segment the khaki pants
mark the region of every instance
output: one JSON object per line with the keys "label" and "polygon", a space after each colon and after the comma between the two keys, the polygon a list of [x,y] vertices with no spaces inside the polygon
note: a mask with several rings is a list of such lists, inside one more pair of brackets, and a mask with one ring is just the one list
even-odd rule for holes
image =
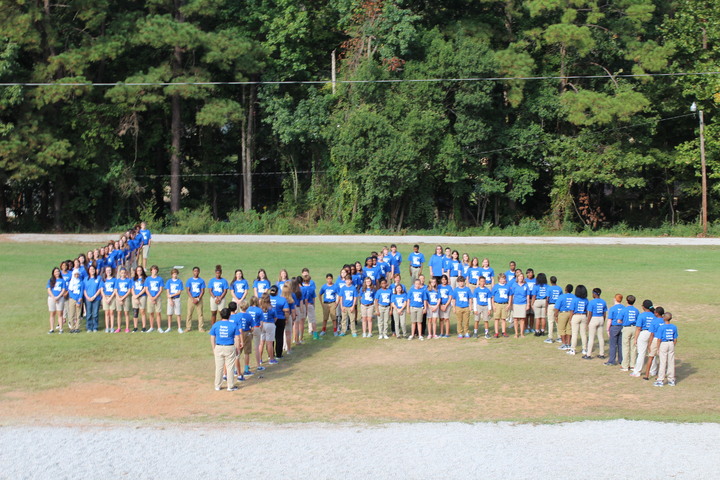
{"label": "khaki pants", "polygon": [[356,310],[351,312],[349,308],[343,308],[341,316],[341,320],[342,326],[341,333],[347,333],[347,322],[349,322],[351,331],[352,334],[356,334],[356,328],[355,324]]}
{"label": "khaki pants", "polygon": [[457,329],[458,335],[462,335],[469,334],[469,319],[470,311],[469,307],[455,307],[455,314],[458,322]]}
{"label": "khaki pants", "polygon": [[378,334],[382,337],[388,336],[388,331],[390,320],[390,306],[378,306],[379,315],[378,316]]}
{"label": "khaki pants", "polygon": [[557,324],[555,317],[555,304],[548,303],[547,310],[547,333],[548,333],[547,337],[554,340],[554,328]]}
{"label": "khaki pants", "polygon": [[667,342],[661,342],[658,350],[659,364],[657,380],[661,382],[665,380],[666,376],[668,381],[675,381],[675,370],[674,351],[675,343],[669,341]]}
{"label": "khaki pants", "polygon": [[74,299],[70,298],[66,302],[68,310],[67,311],[67,317],[68,329],[75,330],[79,329],[79,321],[82,309],[82,304],[78,304]]}
{"label": "khaki pants", "polygon": [[628,326],[622,328],[622,353],[623,357],[621,365],[623,369],[629,369],[630,365],[634,365],[637,359],[637,345],[635,344],[636,330],[636,326]]}
{"label": "khaki pants", "polygon": [[333,317],[335,314],[335,302],[329,303],[322,302],[323,320],[323,325],[324,323],[330,321],[332,324]]}
{"label": "khaki pants", "polygon": [[414,282],[419,276],[421,271],[421,267],[410,267],[411,281],[412,285]]}
{"label": "khaki pants", "polygon": [[198,327],[199,331],[204,331],[203,301],[201,301],[196,304],[193,301],[193,297],[188,299],[187,306],[186,331],[190,331],[192,326],[192,322],[194,313],[196,310],[198,313]]}
{"label": "khaki pants", "polygon": [[603,317],[591,317],[588,328],[589,341],[588,342],[587,355],[591,355],[593,349],[595,337],[597,337],[598,341],[599,349],[599,355],[605,355],[604,328],[604,321]]}
{"label": "khaki pants", "polygon": [[233,373],[236,356],[236,350],[234,345],[216,345],[214,350],[215,364],[215,387],[220,388],[222,383],[223,371],[223,367],[225,367],[227,371],[227,388],[233,388],[235,377]]}
{"label": "khaki pants", "polygon": [[570,325],[570,321],[573,314],[573,311],[567,311],[565,312],[559,312],[557,322],[558,330],[558,334],[562,336],[563,335],[569,335],[572,333]]}
{"label": "khaki pants", "polygon": [[395,324],[395,332],[397,336],[406,335],[406,312],[404,309],[402,313],[397,312],[399,310],[393,310],[393,316]]}
{"label": "khaki pants", "polygon": [[648,351],[650,332],[649,330],[644,330],[640,332],[637,338],[637,357],[636,362],[634,366],[634,373],[641,373],[645,362],[645,358]]}
{"label": "khaki pants", "polygon": [[571,321],[572,330],[571,339],[571,348],[574,350],[577,344],[578,330],[582,340],[582,349],[587,351],[588,339],[588,334],[587,330],[588,326],[587,314],[573,314]]}

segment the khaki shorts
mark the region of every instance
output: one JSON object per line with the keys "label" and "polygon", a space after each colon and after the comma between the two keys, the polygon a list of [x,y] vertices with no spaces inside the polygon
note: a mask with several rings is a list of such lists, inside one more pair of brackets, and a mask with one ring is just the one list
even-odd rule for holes
{"label": "khaki shorts", "polygon": [[508,316],[508,303],[503,304],[495,303],[493,311],[493,319],[495,320],[506,319]]}
{"label": "khaki shorts", "polygon": [[427,318],[435,319],[439,318],[440,311],[440,307],[438,305],[438,308],[434,311],[432,310],[432,306],[428,306],[427,313]]}
{"label": "khaki shorts", "polygon": [[58,300],[55,300],[55,297],[52,297],[48,296],[48,306],[49,312],[62,312],[64,309],[65,299],[66,298],[62,297]]}
{"label": "khaki shorts", "polygon": [[173,298],[167,298],[167,315],[181,315],[181,305],[180,296]]}
{"label": "khaki shorts", "polygon": [[442,304],[439,308],[439,318],[442,319],[449,319],[452,307],[448,304],[446,309],[444,312],[442,309]]}
{"label": "khaki shorts", "polygon": [[147,259],[149,255],[150,244],[147,245],[143,245],[142,250],[142,254],[144,259]]}
{"label": "khaki shorts", "polygon": [[488,322],[489,318],[489,306],[487,305],[475,305],[475,309],[476,321]]}
{"label": "khaki shorts", "polygon": [[513,318],[526,318],[527,316],[527,306],[526,304],[520,305],[513,304],[512,309],[512,314]]}
{"label": "khaki shorts", "polygon": [[308,321],[309,322],[315,324],[316,322],[315,309],[315,305],[313,304],[309,304],[305,307],[307,308],[307,313],[306,317]]}
{"label": "khaki shorts", "polygon": [[262,322],[261,326],[262,332],[261,339],[267,342],[275,342],[276,325],[274,323],[266,322]]}
{"label": "khaki shorts", "polygon": [[116,311],[121,312],[130,312],[132,307],[131,298],[129,294],[128,296],[121,300],[122,299],[116,298],[115,301]]}
{"label": "khaki shorts", "polygon": [[147,297],[148,296],[145,295],[138,297],[137,298],[133,297],[132,302],[132,307],[136,309],[145,310],[147,306]]}
{"label": "khaki shorts", "polygon": [[148,298],[146,308],[147,313],[150,314],[157,313],[161,313],[162,308],[161,307],[161,300],[158,296],[158,298],[156,298],[156,302],[153,302],[151,298]]}
{"label": "khaki shorts", "polygon": [[658,350],[658,348],[656,338],[653,337],[652,341],[650,343],[648,357],[653,357],[657,356]]}
{"label": "khaki shorts", "polygon": [[114,311],[115,309],[115,298],[114,296],[110,298],[106,298],[104,296],[102,300],[103,310],[108,311]]}
{"label": "khaki shorts", "polygon": [[374,313],[374,305],[372,304],[370,305],[361,305],[361,317],[372,317]]}
{"label": "khaki shorts", "polygon": [[248,354],[248,355],[252,353],[253,341],[253,332],[241,332],[243,344],[241,351],[241,353]]}
{"label": "khaki shorts", "polygon": [[547,302],[546,298],[541,300],[535,300],[534,305],[533,303],[534,316],[538,318],[547,318],[548,311],[547,306]]}
{"label": "khaki shorts", "polygon": [[226,308],[226,297],[223,297],[222,301],[218,304],[215,300],[216,297],[210,296],[210,308],[211,312],[215,312],[223,309]]}
{"label": "khaki shorts", "polygon": [[260,342],[262,338],[262,327],[253,327],[252,334],[253,338],[253,342],[254,340],[256,346],[259,346]]}

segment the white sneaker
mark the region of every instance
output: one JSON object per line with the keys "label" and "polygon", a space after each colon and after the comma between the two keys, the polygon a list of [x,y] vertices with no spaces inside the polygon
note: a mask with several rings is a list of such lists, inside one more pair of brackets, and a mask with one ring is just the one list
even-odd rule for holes
{"label": "white sneaker", "polygon": [[585,356],[587,355],[587,352],[584,348],[582,351],[582,355]]}
{"label": "white sneaker", "polygon": [[184,331],[181,327],[179,330],[178,328],[178,333],[180,334],[184,333]]}
{"label": "white sneaker", "polygon": [[633,377],[640,377],[641,374],[638,372],[633,371],[633,372],[630,373],[630,376]]}
{"label": "white sneaker", "polygon": [[569,349],[565,352],[569,355],[576,355],[576,353],[574,349]]}
{"label": "white sneaker", "polygon": [[414,335],[410,335],[408,338],[408,340],[412,340],[414,337]]}
{"label": "white sneaker", "polygon": [[372,338],[373,334],[372,333],[368,333],[367,336],[367,338]]}
{"label": "white sneaker", "polygon": [[150,328],[145,332],[148,333],[153,332],[155,329],[151,327],[152,328]]}
{"label": "white sneaker", "polygon": [[418,337],[420,341],[423,341],[424,339],[422,335]]}
{"label": "white sneaker", "polygon": [[165,331],[164,333],[172,332],[171,331],[171,327],[168,327]]}

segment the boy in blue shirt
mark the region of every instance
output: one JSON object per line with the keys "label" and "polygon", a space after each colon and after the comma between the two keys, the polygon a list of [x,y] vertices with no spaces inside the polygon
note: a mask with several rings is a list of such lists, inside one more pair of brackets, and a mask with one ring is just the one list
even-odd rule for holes
{"label": "boy in blue shirt", "polygon": [[378,339],[388,339],[388,329],[390,322],[391,302],[392,290],[388,288],[388,281],[384,278],[380,280],[380,288],[376,291],[375,298],[375,302],[376,314],[378,318]]}
{"label": "boy in blue shirt", "polygon": [[557,280],[556,276],[550,276],[550,285],[548,288],[547,321],[547,339],[543,342],[551,344],[555,342],[554,329],[557,326],[555,310],[557,300],[563,292],[562,288],[557,285]]}
{"label": "boy in blue shirt", "polygon": [[407,340],[412,340],[417,330],[417,333],[419,340],[423,340],[422,329],[422,317],[425,312],[425,291],[421,284],[420,279],[416,279],[412,288],[408,292],[408,308],[410,312],[411,326],[411,333]]}
{"label": "boy in blue shirt", "polygon": [[555,305],[555,316],[558,327],[558,333],[561,339],[561,343],[560,350],[570,350],[571,335],[572,334],[570,321],[573,314],[573,307],[572,307],[575,297],[573,293],[574,289],[573,285],[569,284],[565,287],[565,293],[559,296]]}
{"label": "boy in blue shirt", "polygon": [[[234,367],[237,353],[239,346],[240,334],[237,323],[229,322],[230,312],[226,307],[220,311],[221,320],[215,323],[212,327],[209,333],[211,340],[211,345],[215,360],[215,391],[221,390],[224,369],[228,372],[232,372]],[[232,391],[236,390],[234,375],[228,375],[227,380],[227,390]]]}
{"label": "boy in blue shirt", "polygon": [[413,247],[413,252],[408,255],[409,269],[410,276],[412,281],[413,281],[422,273],[422,269],[425,262],[425,258],[424,254],[419,251],[419,245],[415,244]]}
{"label": "boy in blue shirt", "polygon": [[172,316],[175,315],[179,334],[183,333],[181,326],[181,305],[180,296],[183,289],[183,282],[178,277],[179,273],[178,269],[174,268],[171,271],[171,279],[167,280],[165,287],[167,294],[167,310],[168,320],[166,333],[171,331],[172,323]]}
{"label": "boy in blue shirt", "polygon": [[452,294],[453,300],[453,309],[457,318],[458,324],[458,338],[470,338],[469,327],[470,304],[472,297],[472,292],[469,288],[465,286],[465,276],[458,276],[457,281],[457,288],[454,289]]}
{"label": "boy in blue shirt", "polygon": [[659,325],[655,333],[655,340],[657,347],[659,362],[658,376],[654,386],[661,388],[667,375],[668,386],[675,386],[675,367],[674,354],[678,336],[678,330],[676,326],[670,323],[673,317],[670,312],[666,312],[663,316],[664,323]]}
{"label": "boy in blue shirt", "polygon": [[349,275],[345,280],[345,285],[340,286],[338,294],[341,302],[341,332],[339,332],[338,336],[345,336],[347,331],[347,323],[350,323],[351,332],[353,337],[357,337],[355,322],[355,312],[358,294],[357,290],[352,283],[352,279]]}
{"label": "boy in blue shirt", "polygon": [[604,337],[605,331],[605,323],[607,316],[607,303],[600,297],[602,292],[600,288],[594,288],[592,292],[594,298],[589,302],[588,309],[589,320],[588,327],[588,335],[589,337],[587,351],[587,356],[592,358],[592,353],[595,336],[598,340],[599,352],[598,358],[606,358],[604,353],[605,347]]}
{"label": "boy in blue shirt", "polygon": [[636,298],[632,295],[628,295],[626,299],[628,305],[621,311],[622,327],[622,353],[623,357],[621,365],[621,371],[625,372],[629,371],[629,366],[634,365],[637,359],[637,347],[636,322],[640,312],[634,305]]}
{"label": "boy in blue shirt", "polygon": [[147,227],[146,222],[142,221],[140,225],[140,229],[139,234],[142,238],[142,247],[141,254],[138,259],[138,265],[141,261],[144,269],[147,269],[147,262],[152,236],[150,231]]}
{"label": "boy in blue shirt", "polygon": [[329,272],[326,276],[326,283],[320,289],[319,296],[322,302],[323,318],[323,324],[322,329],[319,335],[323,337],[326,333],[328,319],[332,318],[334,332],[337,334],[337,320],[334,314],[336,310],[338,302],[338,290],[334,283],[334,276]]}
{"label": "boy in blue shirt", "polygon": [[191,331],[192,322],[194,313],[197,309],[198,315],[198,329],[200,332],[204,332],[204,327],[203,304],[202,300],[205,292],[206,285],[204,279],[199,277],[200,270],[197,266],[193,268],[193,274],[192,278],[188,279],[185,286],[188,294],[187,308],[186,327],[185,331],[187,332]]}
{"label": "boy in blue shirt", "polygon": [[162,277],[158,276],[159,268],[155,264],[151,268],[151,275],[145,281],[145,288],[146,286],[148,296],[146,310],[149,318],[150,326],[146,333],[154,332],[154,320],[157,323],[158,331],[162,333],[161,322],[161,302],[160,297],[161,293],[164,288],[164,282]]}
{"label": "boy in blue shirt", "polygon": [[494,330],[495,328],[494,338],[499,338],[500,334],[499,324],[502,322],[502,337],[508,337],[506,330],[507,328],[507,319],[509,312],[510,288],[507,284],[506,274],[502,273],[498,275],[498,282],[492,288],[490,300],[490,312],[492,313],[494,321]]}
{"label": "boy in blue shirt", "polygon": [[478,285],[473,293],[473,302],[475,314],[474,336],[478,338],[479,321],[484,321],[485,337],[487,339],[491,338],[489,332],[489,304],[491,295],[491,291],[486,286],[486,280],[484,276],[480,275],[477,280],[478,281]]}
{"label": "boy in blue shirt", "polygon": [[622,342],[622,323],[621,314],[624,308],[622,304],[623,299],[623,295],[617,293],[614,298],[615,304],[608,309],[607,316],[608,320],[609,320],[607,328],[609,339],[609,360],[603,364],[609,366],[617,365],[622,363],[622,350],[621,346]]}

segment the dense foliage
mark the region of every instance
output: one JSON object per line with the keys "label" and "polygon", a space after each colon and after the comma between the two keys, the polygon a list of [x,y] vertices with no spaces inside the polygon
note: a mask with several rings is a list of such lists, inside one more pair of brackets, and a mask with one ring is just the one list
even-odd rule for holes
{"label": "dense foliage", "polygon": [[[622,77],[631,74],[717,71],[720,48],[720,4],[695,0],[331,0],[175,0],[66,2],[0,0],[0,83],[80,83],[76,86],[0,86],[0,221],[4,230],[99,229],[132,221],[140,215],[171,221],[194,209],[217,220],[251,218],[241,211],[273,212],[308,223],[341,222],[345,230],[389,229],[515,225],[530,217],[551,228],[598,228],[619,224],[638,226],[696,222],[700,211],[698,118],[688,112],[694,100],[705,113],[711,220],[718,217],[720,194],[720,135],[712,119],[720,101],[720,75]],[[338,81],[448,79],[434,82],[331,83],[331,57],[336,56]],[[239,82],[252,83],[229,85],[151,85],[169,82]],[[450,80],[493,77],[548,77],[541,80]],[[315,84],[255,82],[324,80]]]}

